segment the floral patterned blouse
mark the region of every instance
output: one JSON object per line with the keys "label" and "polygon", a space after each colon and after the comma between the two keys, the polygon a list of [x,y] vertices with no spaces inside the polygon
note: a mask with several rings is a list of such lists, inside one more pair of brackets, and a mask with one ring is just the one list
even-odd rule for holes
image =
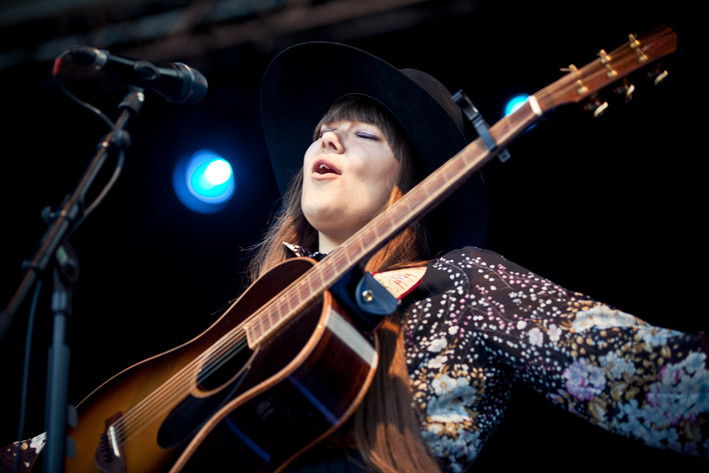
{"label": "floral patterned blouse", "polygon": [[433,454],[447,472],[461,472],[471,465],[502,419],[514,381],[519,380],[528,384],[553,403],[611,432],[638,439],[650,446],[669,449],[709,459],[709,346],[705,333],[689,334],[650,325],[637,318],[575,292],[569,291],[489,251],[467,246],[432,261],[418,288],[411,294],[405,316],[407,362],[423,436]]}

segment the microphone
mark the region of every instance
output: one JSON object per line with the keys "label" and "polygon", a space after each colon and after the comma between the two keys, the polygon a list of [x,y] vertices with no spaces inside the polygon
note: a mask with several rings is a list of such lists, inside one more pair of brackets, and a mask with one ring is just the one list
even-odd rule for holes
{"label": "microphone", "polygon": [[170,102],[186,104],[196,103],[203,99],[207,92],[208,85],[206,79],[199,71],[179,62],[152,63],[144,60],[136,59],[113,54],[107,51],[85,46],[75,46],[68,49],[67,54],[76,62],[81,65],[94,67],[111,75],[118,79],[140,87],[150,89]]}

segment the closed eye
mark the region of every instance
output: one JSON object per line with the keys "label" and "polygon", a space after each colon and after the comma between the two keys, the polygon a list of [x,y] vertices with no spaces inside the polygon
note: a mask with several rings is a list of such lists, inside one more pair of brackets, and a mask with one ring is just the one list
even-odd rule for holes
{"label": "closed eye", "polygon": [[359,131],[355,133],[358,137],[366,139],[379,141],[380,139],[378,135],[369,132],[363,131]]}

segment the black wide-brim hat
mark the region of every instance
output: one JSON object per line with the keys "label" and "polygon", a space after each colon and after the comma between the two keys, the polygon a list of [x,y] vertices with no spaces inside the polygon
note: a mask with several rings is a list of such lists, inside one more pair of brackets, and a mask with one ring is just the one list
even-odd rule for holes
{"label": "black wide-brim hat", "polygon": [[[348,45],[326,42],[310,42],[289,47],[277,55],[269,65],[263,77],[261,93],[261,110],[266,143],[279,189],[282,195],[302,166],[305,151],[312,142],[314,128],[333,103],[342,97],[353,94],[366,96],[382,104],[398,119],[411,140],[417,155],[413,164],[419,177],[427,176],[468,144],[462,111],[452,100],[450,91],[432,76],[414,69],[399,69],[373,55]],[[429,231],[429,244],[431,255],[469,245],[482,246],[487,232],[488,214],[487,196],[481,176],[478,172],[424,218]]]}

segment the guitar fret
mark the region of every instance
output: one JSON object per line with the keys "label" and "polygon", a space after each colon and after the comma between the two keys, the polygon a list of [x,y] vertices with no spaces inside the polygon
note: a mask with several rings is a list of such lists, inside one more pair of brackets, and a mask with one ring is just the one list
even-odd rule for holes
{"label": "guitar fret", "polygon": [[384,221],[379,225],[379,232],[384,235],[389,236],[391,232],[394,228],[394,222],[392,222],[392,220],[387,218],[387,219],[382,220]]}
{"label": "guitar fret", "polygon": [[275,311],[269,312],[265,314],[264,320],[268,322],[264,330],[264,333],[268,333],[275,328],[280,320],[284,320],[283,316],[285,312],[281,311],[282,307],[280,305]]}
{"label": "guitar fret", "polygon": [[255,324],[252,324],[250,328],[251,328],[250,332],[251,332],[254,338],[258,338],[263,335],[264,331],[263,329],[262,322],[265,318],[261,318],[257,320]]}
{"label": "guitar fret", "polygon": [[293,308],[292,303],[294,302],[293,298],[289,297],[284,297],[281,305],[278,310],[282,309],[286,313],[290,312]]}
{"label": "guitar fret", "polygon": [[[302,290],[299,294],[302,300],[303,299],[307,298],[307,295],[318,289],[317,284],[315,287],[313,284],[318,282],[312,280],[319,276],[320,271],[313,271],[311,277],[303,279],[306,287],[302,288]],[[305,294],[302,292],[305,291]]]}
{"label": "guitar fret", "polygon": [[529,101],[528,101],[519,108],[516,113],[501,120],[494,126],[495,136],[496,142],[501,143],[506,143],[522,129],[526,129],[532,123],[537,120],[538,116]]}
{"label": "guitar fret", "polygon": [[355,238],[354,243],[358,245],[357,249],[360,254],[364,254],[368,247],[367,241],[371,240],[372,235],[368,232],[364,232],[360,237]]}

